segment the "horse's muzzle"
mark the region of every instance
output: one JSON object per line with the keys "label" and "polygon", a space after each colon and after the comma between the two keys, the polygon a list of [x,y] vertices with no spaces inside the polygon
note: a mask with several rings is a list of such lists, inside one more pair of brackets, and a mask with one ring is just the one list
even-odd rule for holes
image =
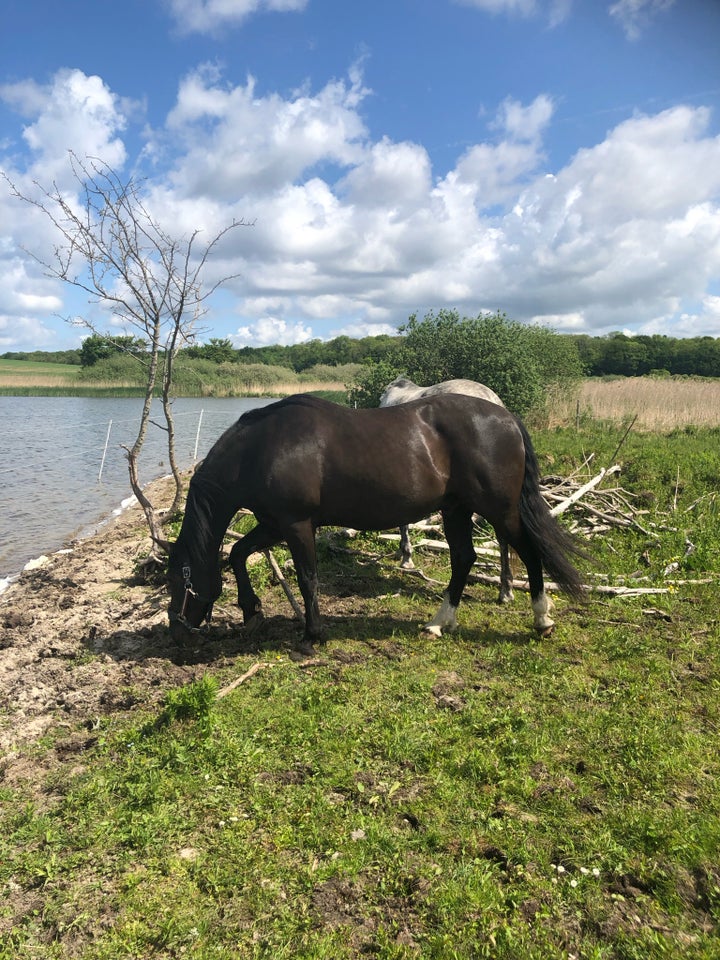
{"label": "horse's muzzle", "polygon": [[171,618],[169,628],[170,635],[173,641],[179,645],[183,645],[184,643],[188,642],[195,631],[192,627],[183,620],[175,618]]}

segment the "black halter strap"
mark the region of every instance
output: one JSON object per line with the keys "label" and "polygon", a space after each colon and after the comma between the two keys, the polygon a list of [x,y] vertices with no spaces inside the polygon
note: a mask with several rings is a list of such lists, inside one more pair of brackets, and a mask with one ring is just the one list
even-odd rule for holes
{"label": "black halter strap", "polygon": [[[182,567],[182,572],[184,591],[182,605],[179,613],[169,612],[169,620],[180,623],[187,631],[195,633],[199,632],[203,623],[210,623],[212,615],[213,601],[203,597],[196,592],[193,587],[191,577],[191,569],[188,563]],[[207,612],[201,621],[200,625],[196,627],[190,624],[186,617],[187,604],[191,597],[198,599],[201,602],[208,604]]]}

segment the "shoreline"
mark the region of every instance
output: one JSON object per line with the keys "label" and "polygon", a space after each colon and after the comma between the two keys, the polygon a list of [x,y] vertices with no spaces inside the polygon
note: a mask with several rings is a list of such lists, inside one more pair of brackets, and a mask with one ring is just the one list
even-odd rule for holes
{"label": "shoreline", "polygon": [[[166,591],[136,575],[138,559],[149,549],[150,537],[141,506],[135,501],[106,518],[96,532],[46,557],[48,562],[20,574],[0,596],[0,740],[0,777],[17,763],[22,771],[24,749],[44,733],[96,722],[97,718],[118,709],[143,709],[160,700],[168,688],[188,682],[203,665],[182,664],[167,629]],[[165,477],[145,485],[159,505],[163,505]],[[134,686],[143,693],[126,706],[122,691]]]}
{"label": "shoreline", "polygon": [[[133,494],[121,500],[119,505],[69,538],[60,541],[66,545],[31,558],[16,572],[0,577],[0,599],[6,593],[9,588],[21,578],[24,573],[29,573],[47,566],[56,557],[73,553],[76,545],[92,539],[100,534],[102,529],[115,521],[140,503]],[[147,482],[143,487],[143,492],[164,481],[172,479],[171,474],[163,474]]]}

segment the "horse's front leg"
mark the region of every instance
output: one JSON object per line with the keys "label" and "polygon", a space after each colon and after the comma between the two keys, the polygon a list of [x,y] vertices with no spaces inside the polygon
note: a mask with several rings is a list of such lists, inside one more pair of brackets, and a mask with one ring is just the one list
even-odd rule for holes
{"label": "horse's front leg", "polygon": [[261,601],[253,589],[247,570],[247,560],[252,553],[268,549],[278,543],[281,538],[275,531],[260,523],[233,546],[229,556],[229,560],[237,583],[238,599],[238,605],[242,611],[245,627],[249,633],[254,632],[263,621],[262,605]]}
{"label": "horse's front leg", "polygon": [[284,537],[294,561],[299,588],[304,600],[305,610],[305,623],[304,644],[308,647],[321,640],[321,621],[319,612],[317,562],[316,558],[315,527],[309,519],[291,525],[285,532]]}

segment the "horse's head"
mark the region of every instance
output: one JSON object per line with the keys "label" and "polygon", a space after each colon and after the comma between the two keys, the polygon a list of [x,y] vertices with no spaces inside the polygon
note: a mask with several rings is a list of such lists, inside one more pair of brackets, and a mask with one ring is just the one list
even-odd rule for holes
{"label": "horse's head", "polygon": [[177,642],[184,642],[190,634],[196,632],[203,623],[210,620],[214,603],[222,591],[222,577],[217,563],[210,570],[200,564],[191,565],[189,557],[175,544],[170,554],[167,577],[170,596],[168,611],[171,637]]}

